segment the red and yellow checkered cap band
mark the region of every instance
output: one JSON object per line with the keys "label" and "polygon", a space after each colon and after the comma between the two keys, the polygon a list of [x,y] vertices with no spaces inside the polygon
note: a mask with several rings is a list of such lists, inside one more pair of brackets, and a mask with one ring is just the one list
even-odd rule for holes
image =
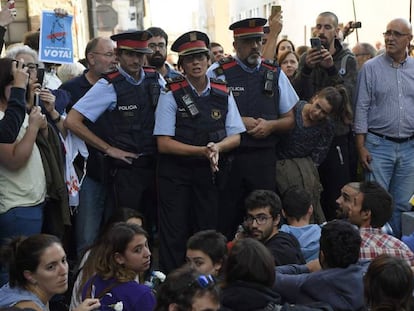
{"label": "red and yellow checkered cap band", "polygon": [[263,36],[264,32],[263,30],[263,26],[260,26],[256,27],[247,27],[234,29],[234,38],[246,36],[255,36],[255,35],[259,36]]}
{"label": "red and yellow checkered cap band", "polygon": [[181,45],[178,49],[179,50],[178,54],[181,55],[192,53],[190,52],[194,50],[200,51],[198,50],[203,50],[208,51],[207,47],[205,42],[201,40],[197,40],[193,41],[187,42]]}
{"label": "red and yellow checkered cap band", "polygon": [[145,41],[129,40],[125,39],[127,40],[121,40],[117,41],[117,48],[122,49],[143,49],[148,48],[148,43],[149,42]]}

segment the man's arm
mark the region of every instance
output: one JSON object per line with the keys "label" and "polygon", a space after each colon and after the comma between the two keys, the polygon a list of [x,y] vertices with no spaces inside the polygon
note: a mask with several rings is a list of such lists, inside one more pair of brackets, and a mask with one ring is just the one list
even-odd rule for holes
{"label": "man's arm", "polygon": [[301,286],[309,276],[309,270],[306,265],[286,265],[284,266],[279,266],[275,268],[275,282],[273,288],[275,291],[281,295],[283,300],[291,303],[295,303],[297,299],[300,295],[300,288]]}
{"label": "man's arm", "polygon": [[276,59],[275,51],[276,53],[277,40],[283,26],[282,19],[282,12],[280,11],[276,13],[271,15],[268,20],[270,32],[269,32],[267,41],[265,45],[263,47],[262,56],[266,59],[272,60],[272,61]]}
{"label": "man's arm", "polygon": [[356,88],[355,105],[356,105],[355,109],[354,130],[356,134],[356,146],[359,156],[361,164],[364,168],[370,171],[371,170],[370,163],[373,160],[369,152],[365,146],[365,141],[368,130],[368,114],[369,108],[371,104],[371,93],[372,91],[370,85],[371,81],[369,66],[363,66],[358,76],[357,86]]}
{"label": "man's arm", "polygon": [[104,153],[107,154],[113,158],[119,159],[131,164],[133,158],[137,158],[139,156],[133,153],[127,152],[112,146],[97,136],[91,131],[87,127],[84,123],[83,123],[85,119],[83,115],[73,108],[72,108],[64,122],[64,126],[70,130],[79,137],[84,140],[87,144],[92,146]]}

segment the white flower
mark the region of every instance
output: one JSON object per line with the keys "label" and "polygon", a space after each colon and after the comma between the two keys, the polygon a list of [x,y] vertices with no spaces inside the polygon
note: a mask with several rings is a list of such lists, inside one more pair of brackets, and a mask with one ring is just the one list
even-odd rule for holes
{"label": "white flower", "polygon": [[124,302],[120,301],[115,304],[112,304],[108,306],[112,308],[116,311],[123,311],[123,303]]}
{"label": "white flower", "polygon": [[160,271],[153,271],[153,273],[152,274],[162,282],[164,282],[164,281],[166,277],[166,275]]}

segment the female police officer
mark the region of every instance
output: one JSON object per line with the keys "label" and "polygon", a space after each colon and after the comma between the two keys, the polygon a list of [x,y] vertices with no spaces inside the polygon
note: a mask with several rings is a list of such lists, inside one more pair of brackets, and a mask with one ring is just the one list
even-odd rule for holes
{"label": "female police officer", "polygon": [[209,59],[209,40],[206,34],[195,30],[181,35],[172,45],[172,50],[178,52],[179,58],[178,63],[184,72],[184,76],[168,81],[166,92],[162,92],[157,107],[154,133],[157,137],[157,141],[160,157],[158,170],[160,238],[160,266],[166,273],[184,263],[187,239],[192,233],[205,229],[213,229],[217,227],[218,213],[218,189],[214,178],[220,166],[218,162],[219,154],[229,151],[240,144],[240,135],[245,129],[233,97],[228,91],[225,82],[218,80],[209,80],[206,75]]}

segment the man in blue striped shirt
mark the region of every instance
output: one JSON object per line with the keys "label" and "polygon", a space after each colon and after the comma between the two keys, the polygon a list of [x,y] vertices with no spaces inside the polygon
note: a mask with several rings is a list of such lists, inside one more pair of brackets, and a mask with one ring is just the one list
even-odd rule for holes
{"label": "man in blue striped shirt", "polygon": [[365,170],[367,180],[374,180],[381,184],[394,197],[394,210],[390,223],[396,237],[401,237],[401,213],[410,210],[409,200],[414,190],[414,162],[412,158],[414,150],[414,59],[408,56],[407,49],[413,37],[412,32],[412,27],[407,20],[399,18],[391,21],[387,26],[384,36],[386,49],[385,53],[370,60],[363,65],[358,77],[356,100],[355,131],[357,135],[356,143],[361,163]]}

